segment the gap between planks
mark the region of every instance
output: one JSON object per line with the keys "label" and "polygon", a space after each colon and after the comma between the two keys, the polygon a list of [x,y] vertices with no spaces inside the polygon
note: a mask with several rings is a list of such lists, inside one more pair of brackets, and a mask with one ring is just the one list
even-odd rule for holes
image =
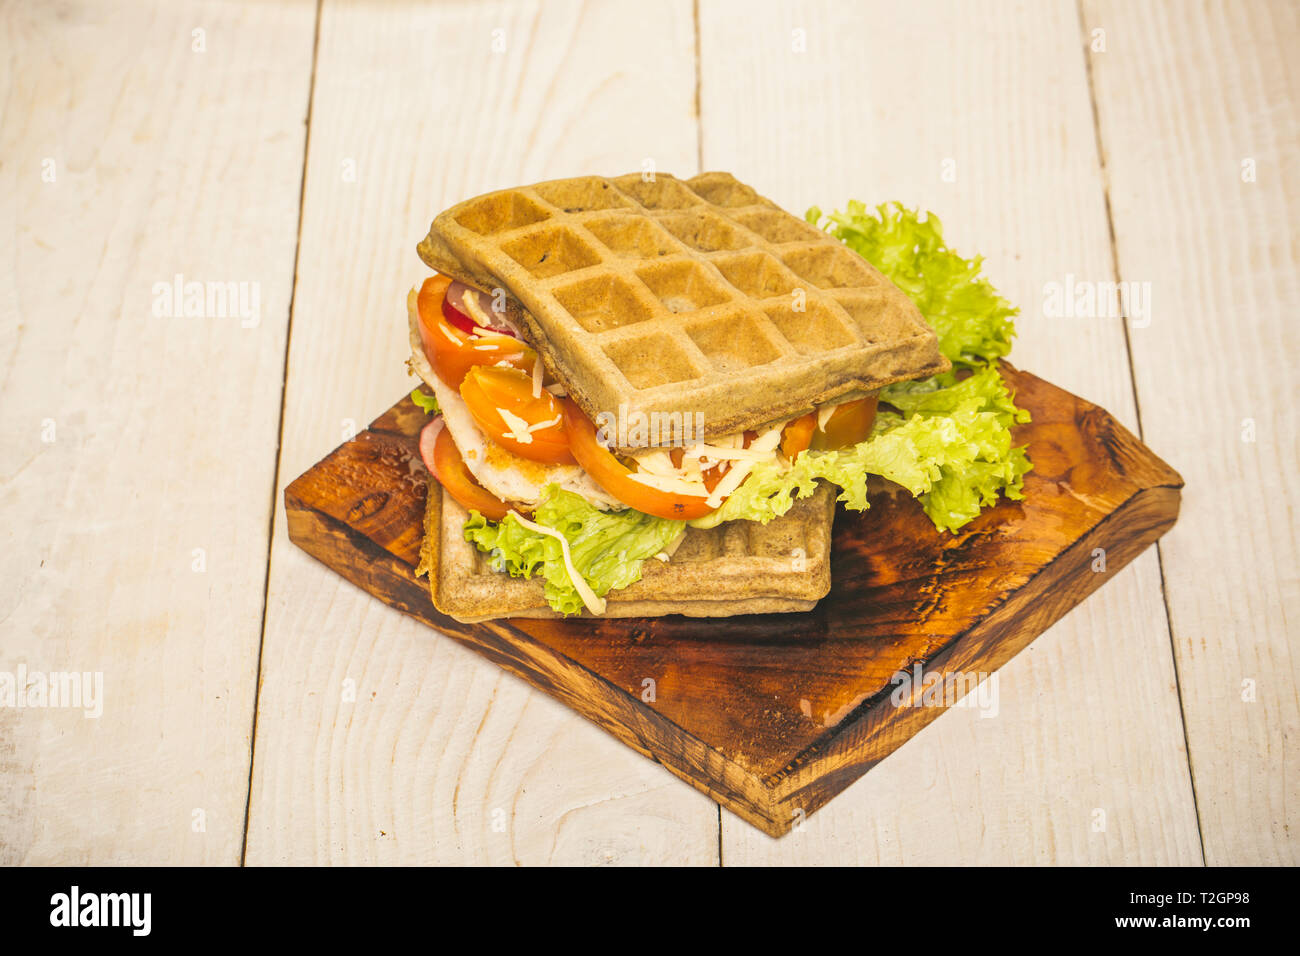
{"label": "gap between planks", "polygon": [[239,867],[246,866],[252,787],[257,739],[257,726],[262,680],[262,657],[265,644],[270,579],[276,517],[280,499],[279,488],[287,387],[288,367],[297,289],[299,258],[302,241],[303,215],[313,107],[316,88],[316,74],[323,0],[316,0],[312,55],[309,79],[309,95],[306,113],[295,245],[282,368],[282,379],[268,533],[268,543],[259,638],[255,688],[250,733],[249,762],[243,828],[240,850]]}
{"label": "gap between planks", "polygon": [[[1102,183],[1104,207],[1111,255],[1112,272],[1117,286],[1122,280],[1111,200],[1110,175],[1100,123],[1089,31],[1082,0],[1076,0],[1080,47],[1085,68],[1097,160]],[[1205,835],[1198,803],[1194,771],[1190,758],[1191,752],[1173,624],[1169,604],[1161,541],[1157,540],[1154,544],[1161,587],[1161,598],[1167,624],[1167,630],[1188,774],[1203,866],[1205,862]],[[1145,441],[1138,384],[1135,371],[1128,319],[1121,308],[1119,319],[1123,332],[1133,398],[1138,439]]]}

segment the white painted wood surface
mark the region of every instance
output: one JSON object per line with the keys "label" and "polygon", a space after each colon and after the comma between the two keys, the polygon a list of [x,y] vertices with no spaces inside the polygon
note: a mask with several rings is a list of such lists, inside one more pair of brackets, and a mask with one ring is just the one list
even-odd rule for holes
{"label": "white painted wood surface", "polygon": [[[315,12],[302,4],[180,6],[159,1],[111,9],[101,4],[6,4],[0,24],[6,69],[0,72],[0,201],[6,238],[0,269],[0,322],[5,359],[0,376],[0,536],[0,670],[102,672],[102,717],[87,719],[79,709],[0,709],[0,861],[7,863],[238,863],[243,833],[282,381]],[[244,283],[258,292],[258,318],[155,315],[154,284],[171,284],[178,273],[187,281]]]}
{"label": "white painted wood surface", "polygon": [[[1295,352],[1297,135],[1296,14],[1287,4],[774,4],[676,0],[650,17],[641,3],[321,3],[264,4],[137,4],[109,13],[94,5],[1,5],[0,214],[13,237],[0,264],[1,432],[0,667],[104,672],[104,715],[0,708],[0,861],[12,863],[694,863],[1192,863],[1296,862],[1297,618]],[[984,255],[991,281],[1022,308],[1015,362],[1109,408],[1188,478],[1183,517],[1172,533],[999,672],[998,716],[953,709],[781,842],[767,838],[548,698],[345,583],[287,542],[281,488],[407,389],[402,296],[426,272],[413,250],[437,210],[483,190],[555,176],[635,170],[648,158],[662,171],[728,168],[795,212],[897,198],[938,212],[955,249]],[[193,280],[258,282],[261,322],[152,316],[153,285],[180,273]],[[1047,282],[1114,280],[1151,281],[1154,320],[1141,328],[1114,317],[1051,318],[1043,307]]]}
{"label": "white painted wood surface", "polygon": [[1295,65],[1300,12],[1293,3],[1264,3],[1166,7],[1119,3],[1085,5],[1087,22],[1106,29],[1106,52],[1091,53],[1121,279],[1150,285],[1153,308],[1148,326],[1131,328],[1130,337],[1145,439],[1179,468],[1187,481],[1180,522],[1161,543],[1166,588],[1207,864],[1295,864],[1300,861],[1300,651],[1300,561],[1297,554],[1298,392],[1292,358],[1300,351],[1300,125],[1300,74]]}

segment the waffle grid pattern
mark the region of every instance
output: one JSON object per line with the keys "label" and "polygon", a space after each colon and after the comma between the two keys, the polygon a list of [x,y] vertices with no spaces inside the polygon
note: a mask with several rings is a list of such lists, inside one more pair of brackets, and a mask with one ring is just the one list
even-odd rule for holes
{"label": "waffle grid pattern", "polygon": [[439,215],[419,252],[429,264],[486,288],[499,282],[524,306],[531,339],[588,415],[625,406],[647,412],[704,412],[708,438],[805,411],[818,403],[946,368],[934,334],[906,296],[859,256],[818,229],[785,212],[727,173],[705,173],[684,182],[662,173],[648,183],[639,174],[559,180],[494,193],[466,201]]}

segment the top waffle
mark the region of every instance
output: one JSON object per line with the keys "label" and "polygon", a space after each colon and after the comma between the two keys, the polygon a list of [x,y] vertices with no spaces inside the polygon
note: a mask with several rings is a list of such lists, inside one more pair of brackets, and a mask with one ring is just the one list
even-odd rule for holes
{"label": "top waffle", "polygon": [[593,420],[601,411],[623,416],[636,412],[702,416],[704,441],[806,413],[814,406],[949,368],[935,336],[906,295],[857,254],[823,232],[784,211],[729,174],[711,171],[683,181],[669,175],[572,178],[498,191],[465,201],[439,214],[417,251],[430,267],[485,290],[501,287],[523,307],[506,304],[549,370]]}

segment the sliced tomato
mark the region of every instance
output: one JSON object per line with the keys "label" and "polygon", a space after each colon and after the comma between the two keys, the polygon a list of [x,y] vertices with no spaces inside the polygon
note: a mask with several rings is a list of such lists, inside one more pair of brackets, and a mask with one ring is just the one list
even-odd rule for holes
{"label": "sliced tomato", "polygon": [[518,339],[505,335],[486,335],[470,334],[452,325],[443,314],[442,305],[452,281],[446,276],[436,275],[424,281],[417,299],[420,334],[425,353],[439,378],[453,388],[459,388],[469,369],[478,366],[510,366],[530,373],[537,359],[535,351]]}
{"label": "sliced tomato", "polygon": [[686,520],[701,517],[715,510],[704,496],[678,495],[648,486],[632,477],[633,473],[612,453],[598,442],[595,426],[571,398],[562,401],[565,426],[572,455],[587,473],[610,494],[629,506],[650,515],[669,519]]}
{"label": "sliced tomato", "polygon": [[824,426],[813,434],[810,447],[816,450],[832,450],[856,445],[870,437],[877,410],[878,399],[874,396],[838,404]]}
{"label": "sliced tomato", "polygon": [[793,461],[798,454],[808,449],[817,427],[817,412],[812,412],[791,421],[786,425],[782,435],[781,450],[788,460]]}
{"label": "sliced tomato", "polygon": [[448,277],[440,274],[436,274],[424,280],[419,291],[417,300],[422,329],[432,317],[440,313],[446,293],[453,281]]}
{"label": "sliced tomato", "polygon": [[443,421],[440,415],[424,427],[420,435],[419,450],[425,466],[448,493],[467,510],[476,510],[490,520],[501,520],[512,508],[479,484],[470,472]]}
{"label": "sliced tomato", "polygon": [[[531,460],[559,464],[574,464],[559,402],[551,393],[543,390],[539,396],[534,396],[532,376],[518,369],[492,366],[477,366],[469,369],[460,387],[461,397],[465,400],[475,421],[488,437],[512,453]],[[502,409],[531,426],[541,425],[545,427],[528,429],[528,440],[520,440],[522,427],[503,416]]]}

